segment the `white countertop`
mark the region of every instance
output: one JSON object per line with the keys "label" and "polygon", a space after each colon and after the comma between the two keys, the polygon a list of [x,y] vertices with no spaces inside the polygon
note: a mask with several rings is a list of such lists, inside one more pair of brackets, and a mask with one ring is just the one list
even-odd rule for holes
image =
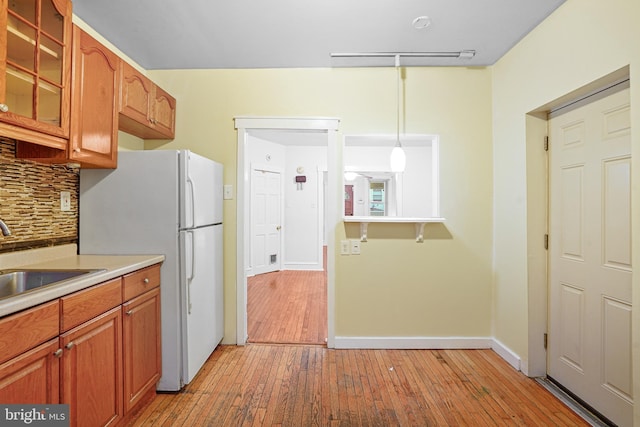
{"label": "white countertop", "polygon": [[39,269],[84,269],[88,270],[101,269],[102,271],[81,276],[77,278],[66,280],[57,284],[36,289],[12,296],[0,299],[0,316],[4,316],[60,297],[97,284],[164,261],[164,255],[75,255],[74,249],[76,245],[64,245],[68,247],[54,250],[50,248],[41,251],[37,250],[10,253],[0,255],[0,270],[4,270],[20,268]]}

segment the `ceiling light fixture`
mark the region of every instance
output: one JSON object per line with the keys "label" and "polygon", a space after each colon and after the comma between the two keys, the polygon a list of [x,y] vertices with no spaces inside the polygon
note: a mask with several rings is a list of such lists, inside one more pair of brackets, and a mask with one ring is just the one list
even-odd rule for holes
{"label": "ceiling light fixture", "polygon": [[395,55],[395,65],[397,77],[397,117],[396,140],[396,145],[393,147],[390,158],[390,163],[391,171],[395,173],[404,172],[406,164],[406,156],[400,142],[400,112],[401,94],[402,96],[401,87],[400,55]]}
{"label": "ceiling light fixture", "polygon": [[421,29],[425,29],[431,25],[431,19],[427,16],[417,16],[412,22],[412,26],[416,29],[420,30]]}
{"label": "ceiling light fixture", "polygon": [[358,177],[358,173],[351,171],[345,171],[344,176],[346,181],[353,181]]}

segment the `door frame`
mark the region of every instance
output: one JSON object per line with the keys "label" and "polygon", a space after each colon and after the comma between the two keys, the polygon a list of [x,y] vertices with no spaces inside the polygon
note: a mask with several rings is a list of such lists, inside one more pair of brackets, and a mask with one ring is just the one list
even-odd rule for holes
{"label": "door frame", "polygon": [[527,277],[528,319],[527,354],[521,359],[520,370],[529,377],[547,377],[547,354],[544,337],[548,330],[548,304],[549,290],[548,253],[544,245],[544,236],[548,234],[549,196],[549,177],[547,152],[544,150],[545,138],[548,134],[548,114],[560,109],[580,106],[582,102],[588,102],[592,96],[606,96],[602,89],[619,85],[629,85],[630,68],[626,66],[531,111],[525,116],[526,140],[527,221],[526,225],[527,243]]}
{"label": "door frame", "polygon": [[[619,302],[625,306],[624,312],[629,315],[632,308],[631,283],[632,272],[630,241],[626,260],[621,256],[610,258],[606,255],[608,243],[620,244],[606,230],[611,224],[607,193],[615,200],[621,194],[625,204],[631,201],[631,181],[625,182],[622,194],[607,184],[607,165],[624,165],[626,174],[630,174],[632,157],[631,124],[619,131],[606,118],[607,114],[619,112],[624,107],[629,121],[629,80],[607,88],[579,103],[577,107],[549,113],[549,131],[558,141],[552,139],[549,147],[550,167],[550,208],[557,202],[549,217],[554,226],[550,231],[549,264],[549,340],[547,364],[547,376],[590,404],[597,411],[611,420],[623,424],[632,417],[633,390],[626,390],[625,380],[632,377],[631,371],[620,377],[621,371],[612,376],[614,383],[607,382],[609,369],[627,369],[627,364],[612,364],[606,353],[611,349],[620,350],[615,346],[607,346],[608,337],[620,337],[622,347],[629,346],[627,355],[632,369],[631,340],[632,319],[619,320],[622,328],[629,328],[628,335],[617,335],[609,325],[615,321],[615,315],[608,316],[606,306],[612,308]],[[567,187],[563,187],[566,169],[574,171],[569,180],[578,187],[595,188],[596,196],[584,195],[568,210],[582,221],[582,226],[570,233],[569,248],[576,258],[569,262],[561,249],[565,208],[562,195]],[[579,321],[580,328],[572,336],[585,339],[564,348],[561,333],[565,326],[560,302],[565,300],[559,295],[573,295],[575,307],[582,313],[570,312],[569,318]],[[570,141],[561,141],[564,128],[575,129],[584,123],[578,145]],[[577,366],[569,367],[562,361],[564,353],[562,349],[566,350]],[[599,276],[596,282],[591,281],[586,271]],[[585,190],[573,187],[570,193],[579,194]],[[631,205],[622,210],[629,214],[629,227],[631,218]],[[587,214],[583,216],[583,211],[595,212],[595,220]],[[621,238],[630,239],[630,227]],[[592,353],[598,355],[593,357],[585,356]],[[615,390],[617,385],[623,386],[620,390]],[[577,168],[581,170],[578,179]]]}
{"label": "door frame", "polygon": [[338,118],[316,117],[256,117],[241,116],[233,118],[237,132],[237,215],[236,290],[236,345],[245,345],[248,337],[247,325],[247,246],[244,241],[250,234],[250,196],[249,185],[251,168],[248,153],[248,137],[252,130],[265,129],[310,131],[309,130],[326,131],[327,141],[328,190],[326,211],[326,222],[328,230],[327,255],[327,347],[332,349],[335,345],[335,230],[342,218],[341,211],[337,208],[343,194],[338,191],[338,185],[343,183],[339,180],[342,151],[338,141],[337,133],[339,122]]}

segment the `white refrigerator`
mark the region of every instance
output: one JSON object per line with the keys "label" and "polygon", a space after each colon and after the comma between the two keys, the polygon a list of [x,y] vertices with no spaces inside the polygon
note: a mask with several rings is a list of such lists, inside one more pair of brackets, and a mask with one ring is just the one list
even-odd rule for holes
{"label": "white refrigerator", "polygon": [[79,253],[87,254],[164,254],[166,258],[161,268],[162,374],[157,389],[161,391],[177,391],[192,380],[223,337],[223,239],[222,216],[223,170],[222,165],[187,150],[154,150],[150,151],[127,151],[118,153],[118,166],[116,170],[82,169],[80,173],[79,218]]}

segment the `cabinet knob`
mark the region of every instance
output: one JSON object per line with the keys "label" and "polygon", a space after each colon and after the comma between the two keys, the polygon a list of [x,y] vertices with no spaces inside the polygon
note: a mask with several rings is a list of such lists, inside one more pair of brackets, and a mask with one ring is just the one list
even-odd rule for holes
{"label": "cabinet knob", "polygon": [[69,350],[75,346],[75,343],[71,341],[71,342],[68,343],[65,347],[65,348]]}
{"label": "cabinet knob", "polygon": [[0,103],[0,112],[2,112],[4,113],[9,111],[9,109],[8,105]]}
{"label": "cabinet knob", "polygon": [[75,148],[73,151],[76,153],[79,153],[81,150],[79,148]]}
{"label": "cabinet knob", "polygon": [[149,279],[147,278],[146,277],[143,281],[144,284],[148,284],[149,283]]}
{"label": "cabinet knob", "polygon": [[62,349],[58,349],[52,354],[57,358],[63,357],[62,356],[63,354],[63,350]]}
{"label": "cabinet knob", "polygon": [[126,315],[131,316],[133,314],[133,310],[129,310],[125,312]]}

